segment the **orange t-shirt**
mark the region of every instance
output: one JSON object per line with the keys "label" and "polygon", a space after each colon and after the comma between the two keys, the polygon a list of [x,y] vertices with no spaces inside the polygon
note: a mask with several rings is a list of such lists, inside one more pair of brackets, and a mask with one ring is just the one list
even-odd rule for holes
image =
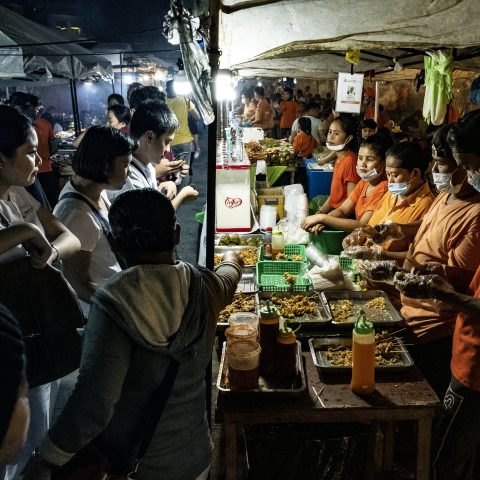
{"label": "orange t-shirt", "polygon": [[[451,204],[446,204],[449,194],[441,192],[425,216],[406,257],[403,267],[408,268],[418,265],[424,265],[431,262],[436,262],[446,266],[446,273],[447,279],[458,292],[465,292],[480,263],[480,194],[466,200],[461,200]],[[422,342],[430,342],[451,335],[453,331],[458,311],[453,307],[445,303],[434,300],[413,299],[402,295],[402,308],[401,313],[416,338]]]}
{"label": "orange t-shirt", "polygon": [[336,209],[345,201],[348,196],[347,187],[347,183],[350,182],[356,184],[361,180],[356,171],[357,157],[352,151],[348,151],[341,160],[336,160],[334,167],[330,193],[329,202],[331,208]]}
{"label": "orange t-shirt", "polygon": [[291,128],[297,116],[297,102],[293,101],[286,101],[284,100],[280,102],[281,119],[280,120],[280,128],[284,128],[289,129]]}
{"label": "orange t-shirt", "polygon": [[[422,219],[430,208],[435,198],[429,187],[427,181],[409,195],[400,205],[396,205],[396,196],[388,191],[382,198],[367,225],[374,226],[389,221],[400,224],[404,224],[413,223],[418,220]],[[395,240],[386,242],[383,246],[383,250],[394,252],[400,252],[408,250],[409,243],[404,240]]]}
{"label": "orange t-shirt", "polygon": [[255,122],[255,126],[264,129],[268,129],[269,127],[271,112],[270,103],[264,98],[262,98],[257,105],[255,115]]}
{"label": "orange t-shirt", "polygon": [[374,211],[384,195],[388,190],[388,181],[385,180],[376,185],[372,192],[367,197],[367,190],[370,183],[364,180],[360,180],[348,198],[355,204],[355,216],[357,220],[360,220],[367,211]]}
{"label": "orange t-shirt", "polygon": [[301,131],[296,134],[292,147],[293,146],[294,151],[300,156],[304,158],[308,158],[312,156],[314,149],[316,145],[316,142],[313,136]]}
{"label": "orange t-shirt", "polygon": [[38,139],[38,143],[37,152],[42,160],[42,162],[39,167],[39,173],[43,173],[52,171],[50,156],[50,152],[49,141],[54,138],[54,132],[50,122],[42,118],[37,118],[34,123],[35,130],[37,134]]}
{"label": "orange t-shirt", "polygon": [[[462,384],[476,391],[480,391],[480,324],[477,317],[472,318],[465,313],[461,313],[457,316],[453,338],[451,368],[453,376]],[[480,299],[480,266],[476,272],[470,284],[468,294]]]}

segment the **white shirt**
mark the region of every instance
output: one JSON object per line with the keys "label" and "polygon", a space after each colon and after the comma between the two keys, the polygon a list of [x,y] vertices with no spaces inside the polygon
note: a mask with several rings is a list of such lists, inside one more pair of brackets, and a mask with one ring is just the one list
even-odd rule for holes
{"label": "white shirt", "polygon": [[111,202],[122,193],[130,190],[146,188],[156,188],[156,174],[155,169],[152,164],[145,165],[134,157],[130,165],[130,173],[125,184],[124,185],[121,190],[108,190],[106,193]]}
{"label": "white shirt", "polygon": [[[81,242],[81,250],[86,251],[91,253],[91,260],[89,274],[89,278],[97,285],[101,285],[114,274],[122,270],[121,269],[111,249],[108,241],[103,232],[101,224],[88,204],[93,205],[92,201],[75,189],[70,180],[64,187],[60,194],[60,199],[66,192],[75,192],[88,200],[89,204],[79,199],[73,198],[67,198],[59,201],[56,206],[53,213]],[[89,304],[81,301],[82,310],[88,315]],[[104,210],[100,210],[95,206],[100,214],[108,221],[108,212]],[[111,205],[104,190],[101,195],[107,206]]]}
{"label": "white shirt", "polygon": [[[0,230],[9,226],[21,223],[30,223],[34,224],[44,233],[43,227],[37,215],[39,209],[41,204],[22,187],[10,187],[8,193],[8,200],[0,200]],[[7,263],[18,258],[24,257],[27,253],[23,246],[19,245],[0,255],[0,263]]]}

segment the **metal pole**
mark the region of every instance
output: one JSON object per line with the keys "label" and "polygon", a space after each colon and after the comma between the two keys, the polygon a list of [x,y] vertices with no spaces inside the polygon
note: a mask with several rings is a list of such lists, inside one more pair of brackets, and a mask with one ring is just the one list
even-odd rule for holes
{"label": "metal pole", "polygon": [[375,110],[374,119],[378,126],[379,110],[379,82],[377,81],[375,81]]}
{"label": "metal pole", "polygon": [[114,77],[114,75],[111,80],[112,89],[112,93],[116,93],[115,92]]}
{"label": "metal pole", "polygon": [[73,56],[70,56],[70,60],[71,66],[72,77],[70,81],[70,90],[72,102],[73,117],[74,125],[75,132],[77,136],[80,134],[80,123],[78,107],[78,100],[76,88],[75,72],[74,67]]}
{"label": "metal pole", "polygon": [[120,56],[120,93],[123,97],[123,53],[121,53]]}

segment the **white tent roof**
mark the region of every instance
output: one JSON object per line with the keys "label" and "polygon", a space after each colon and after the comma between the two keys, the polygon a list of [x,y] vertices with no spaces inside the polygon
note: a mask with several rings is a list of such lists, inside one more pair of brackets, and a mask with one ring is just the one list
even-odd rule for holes
{"label": "white tent roof", "polygon": [[10,38],[2,32],[0,30],[0,45],[8,46],[5,48],[0,48],[0,79],[4,78],[21,77],[25,77],[25,74],[23,66],[23,60],[22,49]]}
{"label": "white tent roof", "polygon": [[[354,70],[384,69],[391,65],[393,56],[404,56],[403,61],[413,66],[423,66],[423,50],[429,49],[455,47],[465,56],[475,47],[480,46],[480,0],[470,0],[376,0],[282,0],[265,4],[265,0],[224,0],[220,17],[220,67],[234,69],[245,75],[279,76],[289,74],[299,77],[334,77],[336,72],[348,70],[349,65],[338,53],[358,48],[362,49],[362,60]],[[480,70],[480,62],[469,58],[456,68]],[[365,54],[365,50],[381,56]]]}

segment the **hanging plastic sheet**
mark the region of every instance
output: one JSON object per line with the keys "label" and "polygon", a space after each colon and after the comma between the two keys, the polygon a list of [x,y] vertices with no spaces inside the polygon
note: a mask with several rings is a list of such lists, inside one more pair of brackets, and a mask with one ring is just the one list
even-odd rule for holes
{"label": "hanging plastic sheet", "polygon": [[6,35],[0,31],[0,45],[10,45],[13,47],[5,48],[0,48],[0,78],[6,78],[25,77],[25,74],[23,66],[23,60],[22,49],[16,45],[17,44]]}
{"label": "hanging plastic sheet", "polygon": [[425,69],[425,83],[426,87],[424,99],[423,114],[425,121],[434,125],[442,125],[447,110],[447,106],[452,97],[452,71],[453,57],[451,51],[439,51],[426,52],[427,56],[424,57]]}
{"label": "hanging plastic sheet", "polygon": [[206,125],[212,123],[214,119],[214,114],[210,89],[211,75],[211,71],[207,54],[202,49],[197,41],[200,24],[199,19],[191,14],[184,8],[182,0],[171,0],[171,9],[165,17],[164,28],[163,32],[170,44],[176,45],[180,45],[185,70],[187,77],[191,83],[193,96],[203,120]]}

